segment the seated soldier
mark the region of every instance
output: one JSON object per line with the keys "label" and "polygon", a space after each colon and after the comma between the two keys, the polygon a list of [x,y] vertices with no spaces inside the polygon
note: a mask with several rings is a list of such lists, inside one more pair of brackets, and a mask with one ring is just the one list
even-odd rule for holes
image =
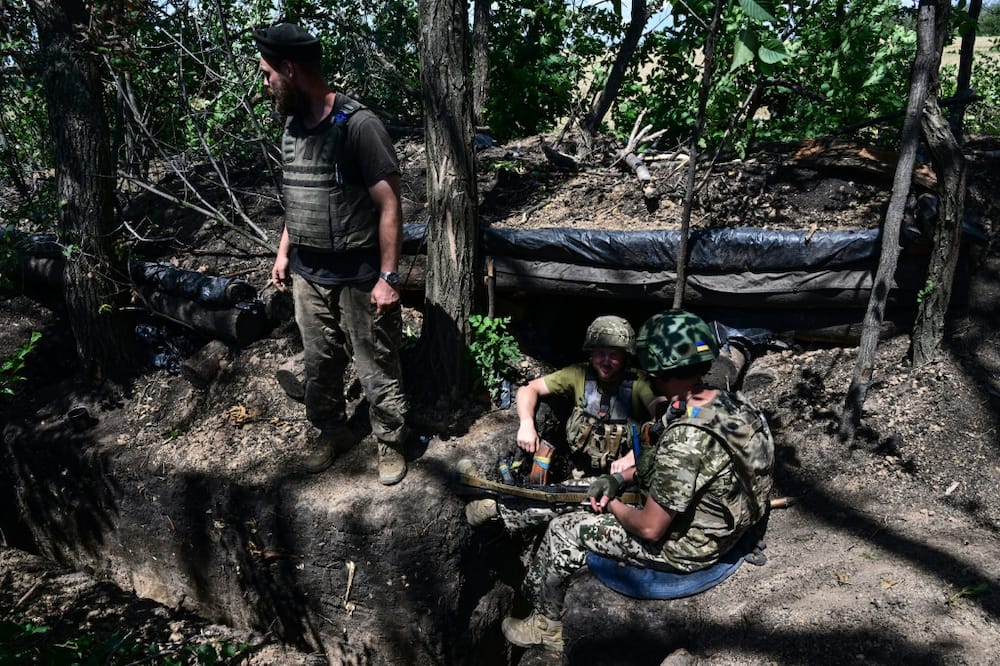
{"label": "seated soldier", "polygon": [[[635,351],[635,334],[630,324],[622,317],[606,315],[596,318],[587,329],[582,350],[589,352],[589,362],[580,362],[534,380],[517,390],[516,403],[520,424],[517,435],[517,445],[526,452],[535,453],[543,444],[535,425],[535,413],[540,399],[552,396],[563,398],[573,406],[566,425],[566,439],[569,451],[558,452],[569,457],[578,475],[589,477],[631,466],[633,462],[632,425],[647,421],[662,398],[655,397],[645,372],[630,367],[630,357]],[[573,505],[525,508],[517,503],[485,499],[471,502],[465,507],[469,524],[478,525],[499,517],[510,530],[546,523],[555,513],[573,509]]]}
{"label": "seated soldier", "polygon": [[[702,378],[718,354],[718,346],[708,326],[698,316],[675,309],[650,318],[641,328],[636,344],[639,363],[649,373],[658,392],[685,407],[680,415],[671,411],[643,428],[637,465],[619,473],[607,474],[592,482],[587,492],[591,511],[581,509],[553,518],[527,571],[523,589],[535,607],[528,619],[505,618],[502,629],[509,642],[524,647],[538,645],[561,650],[563,605],[569,578],[584,565],[588,551],[632,565],[688,572],[708,568],[737,543],[746,531],[763,517],[772,483],[773,443],[764,416],[741,396],[704,385]],[[616,499],[624,485],[636,481],[645,500],[641,508],[627,505]]]}

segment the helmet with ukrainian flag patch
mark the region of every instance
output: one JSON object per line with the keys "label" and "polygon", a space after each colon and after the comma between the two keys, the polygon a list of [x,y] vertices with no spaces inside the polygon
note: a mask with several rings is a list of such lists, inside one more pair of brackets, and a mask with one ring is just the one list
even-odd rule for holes
{"label": "helmet with ukrainian flag patch", "polygon": [[652,374],[694,365],[714,360],[719,354],[718,342],[708,325],[698,316],[682,310],[670,310],[650,317],[642,326],[636,340],[636,352],[640,367]]}

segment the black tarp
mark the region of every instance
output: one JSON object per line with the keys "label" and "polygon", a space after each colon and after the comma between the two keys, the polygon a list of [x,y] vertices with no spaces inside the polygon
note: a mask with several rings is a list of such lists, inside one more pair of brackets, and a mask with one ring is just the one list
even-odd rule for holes
{"label": "black tarp", "polygon": [[[689,268],[691,272],[728,273],[800,270],[824,270],[877,259],[880,252],[880,231],[876,229],[845,231],[779,231],[754,228],[694,229],[689,238]],[[650,271],[676,270],[680,233],[675,231],[615,231],[556,228],[525,230],[502,228],[487,228],[482,231],[481,250],[484,254],[538,262],[555,262],[600,267],[611,267]],[[426,224],[406,224],[404,231],[404,252],[408,254],[424,254]],[[906,231],[902,240],[905,246],[920,240],[916,232]]]}

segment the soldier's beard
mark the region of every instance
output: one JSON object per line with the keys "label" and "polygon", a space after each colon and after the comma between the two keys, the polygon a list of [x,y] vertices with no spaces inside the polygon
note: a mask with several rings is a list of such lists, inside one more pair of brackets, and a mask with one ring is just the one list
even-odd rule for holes
{"label": "soldier's beard", "polygon": [[282,116],[301,115],[306,106],[305,97],[298,88],[283,81],[279,80],[272,88],[273,97],[275,108],[278,114]]}

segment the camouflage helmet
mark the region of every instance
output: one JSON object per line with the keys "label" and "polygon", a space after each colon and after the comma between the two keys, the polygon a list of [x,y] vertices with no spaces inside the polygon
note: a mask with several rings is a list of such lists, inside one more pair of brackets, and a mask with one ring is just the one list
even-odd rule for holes
{"label": "camouflage helmet", "polygon": [[628,321],[621,317],[610,315],[598,316],[588,327],[583,346],[583,350],[588,351],[596,347],[605,347],[620,348],[631,354],[635,354],[635,331]]}
{"label": "camouflage helmet", "polygon": [[670,310],[653,316],[642,325],[636,342],[637,354],[640,367],[653,374],[714,360],[719,354],[718,342],[708,325],[698,316],[682,310]]}

